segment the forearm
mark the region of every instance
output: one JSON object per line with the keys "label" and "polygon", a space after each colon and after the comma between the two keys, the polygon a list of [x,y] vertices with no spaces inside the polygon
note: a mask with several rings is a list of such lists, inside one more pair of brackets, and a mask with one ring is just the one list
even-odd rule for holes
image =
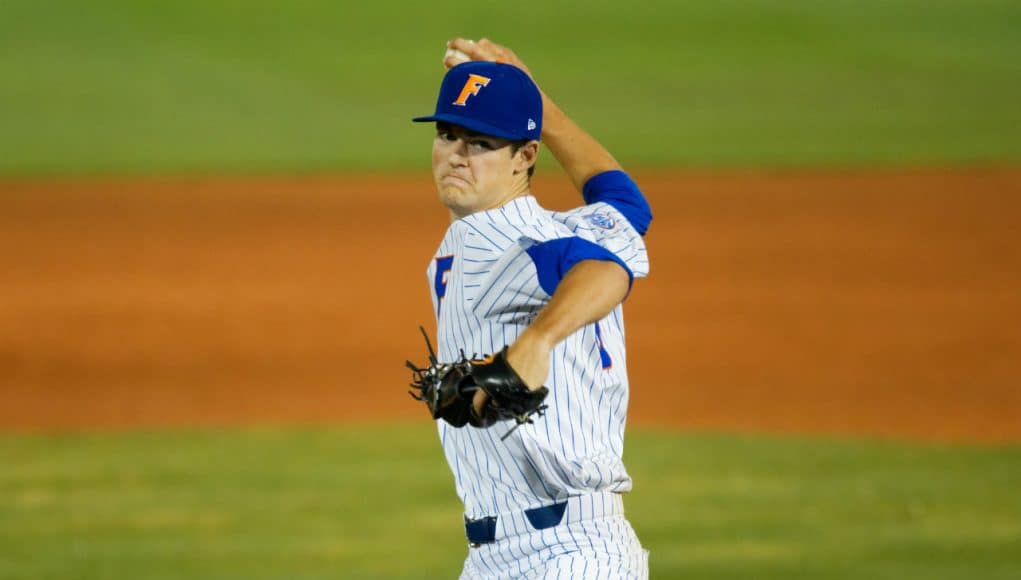
{"label": "forearm", "polygon": [[572,267],[563,278],[551,299],[532,322],[508,350],[508,361],[531,389],[542,386],[546,380],[549,368],[549,354],[555,346],[582,327],[602,319],[626,298],[630,285],[630,276],[618,263],[608,261],[585,260]]}
{"label": "forearm", "polygon": [[628,291],[630,282],[628,274],[619,264],[609,261],[587,260],[578,263],[564,276],[551,299],[526,330],[524,334],[534,334],[536,339],[548,344],[551,348],[584,326],[602,319],[623,301]]}

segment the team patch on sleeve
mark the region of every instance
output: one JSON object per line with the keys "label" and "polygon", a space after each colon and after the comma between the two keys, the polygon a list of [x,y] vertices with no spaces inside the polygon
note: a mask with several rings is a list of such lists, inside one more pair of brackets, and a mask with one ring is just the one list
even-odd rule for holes
{"label": "team patch on sleeve", "polygon": [[591,223],[597,227],[608,230],[615,229],[616,223],[613,217],[603,212],[594,212],[587,215],[586,219]]}

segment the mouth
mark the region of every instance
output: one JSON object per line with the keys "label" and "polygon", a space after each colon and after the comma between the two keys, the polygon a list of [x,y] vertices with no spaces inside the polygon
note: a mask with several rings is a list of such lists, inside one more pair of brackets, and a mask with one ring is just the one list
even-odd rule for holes
{"label": "mouth", "polygon": [[470,182],[465,178],[461,176],[454,174],[446,174],[441,177],[440,181],[445,182],[460,183],[466,185],[470,185]]}

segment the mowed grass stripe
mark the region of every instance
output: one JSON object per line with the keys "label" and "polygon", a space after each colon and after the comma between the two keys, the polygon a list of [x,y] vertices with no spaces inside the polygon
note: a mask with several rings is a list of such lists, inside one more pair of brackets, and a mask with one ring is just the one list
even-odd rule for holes
{"label": "mowed grass stripe", "polygon": [[[466,550],[460,523],[460,507],[433,428],[427,424],[325,429],[189,430],[122,433],[0,436],[0,578],[449,578],[457,573]],[[627,439],[626,460],[637,486],[626,502],[629,516],[652,556],[653,578],[1017,578],[1021,561],[1021,448],[917,445],[891,442],[698,435],[636,429]]]}

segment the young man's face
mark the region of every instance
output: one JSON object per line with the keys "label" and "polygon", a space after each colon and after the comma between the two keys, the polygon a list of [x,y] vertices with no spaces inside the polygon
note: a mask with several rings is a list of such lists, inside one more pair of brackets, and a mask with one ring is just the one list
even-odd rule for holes
{"label": "young man's face", "polygon": [[432,156],[432,169],[440,200],[457,217],[463,217],[470,214],[500,206],[528,189],[527,170],[534,160],[538,145],[535,141],[513,152],[512,141],[475,132],[461,127],[440,122],[436,127]]}

